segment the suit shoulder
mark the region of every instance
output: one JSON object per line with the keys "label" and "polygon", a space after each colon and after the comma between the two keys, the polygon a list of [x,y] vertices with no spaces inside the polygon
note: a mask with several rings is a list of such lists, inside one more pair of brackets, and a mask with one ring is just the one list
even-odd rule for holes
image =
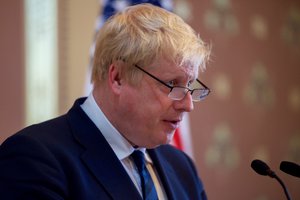
{"label": "suit shoulder", "polygon": [[15,146],[15,149],[22,149],[23,145],[25,150],[27,146],[28,147],[33,146],[33,144],[38,144],[45,147],[58,147],[60,142],[61,143],[68,141],[63,138],[69,138],[71,133],[70,133],[68,124],[65,115],[59,117],[36,124],[31,125],[21,130],[14,134],[9,137],[1,144],[0,149],[1,150],[11,147]]}
{"label": "suit shoulder", "polygon": [[186,153],[179,149],[174,147],[175,146],[170,145],[166,144],[168,145],[162,145],[156,148],[157,151],[161,154],[165,156],[178,156],[184,158],[189,158],[189,157]]}

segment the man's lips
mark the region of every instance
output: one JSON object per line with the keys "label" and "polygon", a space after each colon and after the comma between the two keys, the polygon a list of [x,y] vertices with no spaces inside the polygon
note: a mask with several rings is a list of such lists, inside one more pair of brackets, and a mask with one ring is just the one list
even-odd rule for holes
{"label": "man's lips", "polygon": [[171,127],[173,128],[171,129],[177,129],[179,127],[181,120],[182,119],[167,119],[169,120],[164,120],[164,122],[165,122]]}

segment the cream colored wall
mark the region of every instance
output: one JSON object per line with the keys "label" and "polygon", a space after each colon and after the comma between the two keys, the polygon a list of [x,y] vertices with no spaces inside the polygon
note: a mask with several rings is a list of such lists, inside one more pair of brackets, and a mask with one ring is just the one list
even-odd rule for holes
{"label": "cream colored wall", "polygon": [[99,4],[99,0],[91,0],[87,1],[77,0],[73,0],[67,2],[66,8],[67,12],[66,16],[66,20],[67,34],[63,34],[67,37],[66,44],[66,55],[67,60],[66,64],[67,68],[67,82],[65,83],[67,86],[67,90],[65,90],[67,99],[66,98],[65,107],[62,112],[69,108],[73,103],[75,99],[83,95],[86,76],[86,71],[88,66],[89,60],[89,54],[90,48],[94,35],[94,30],[96,19],[100,9]]}

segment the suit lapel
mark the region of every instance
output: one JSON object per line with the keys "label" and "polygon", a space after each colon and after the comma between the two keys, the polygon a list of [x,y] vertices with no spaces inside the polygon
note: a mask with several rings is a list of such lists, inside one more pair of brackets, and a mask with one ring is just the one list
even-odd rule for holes
{"label": "suit lapel", "polygon": [[165,191],[168,198],[168,199],[177,200],[177,199],[180,200],[181,198],[178,193],[179,192],[175,192],[181,189],[179,188],[177,188],[175,184],[176,183],[179,181],[176,178],[176,173],[165,160],[165,159],[162,158],[158,152],[157,154],[157,149],[150,149],[148,150],[147,150],[151,158],[158,173],[163,185],[163,187]]}
{"label": "suit lapel", "polygon": [[80,107],[80,101],[84,102],[84,98],[83,100],[77,100],[72,108],[68,114],[70,124],[73,130],[74,136],[80,143],[84,146],[85,150],[81,158],[87,167],[95,177],[98,181],[105,189],[113,199],[124,199],[124,197],[130,199],[141,199],[141,198],[135,186],[117,157],[103,136],[97,128]]}

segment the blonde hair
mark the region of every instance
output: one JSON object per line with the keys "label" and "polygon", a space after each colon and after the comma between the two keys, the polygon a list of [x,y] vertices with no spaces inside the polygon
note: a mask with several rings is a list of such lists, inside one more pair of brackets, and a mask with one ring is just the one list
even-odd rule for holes
{"label": "blonde hair", "polygon": [[210,49],[201,39],[190,26],[183,21],[180,17],[159,7],[148,4],[138,4],[138,5],[127,7],[124,11],[120,12],[109,18],[100,30],[97,38],[94,59],[92,75],[92,82],[96,83],[98,81],[105,80],[107,76],[109,66],[112,62],[120,60],[125,61],[128,70],[124,70],[127,77],[134,77],[135,70],[133,66],[137,64],[142,67],[150,65],[156,59],[163,57],[173,62],[179,66],[190,65],[194,67],[200,67],[201,70],[204,70],[210,53]]}

